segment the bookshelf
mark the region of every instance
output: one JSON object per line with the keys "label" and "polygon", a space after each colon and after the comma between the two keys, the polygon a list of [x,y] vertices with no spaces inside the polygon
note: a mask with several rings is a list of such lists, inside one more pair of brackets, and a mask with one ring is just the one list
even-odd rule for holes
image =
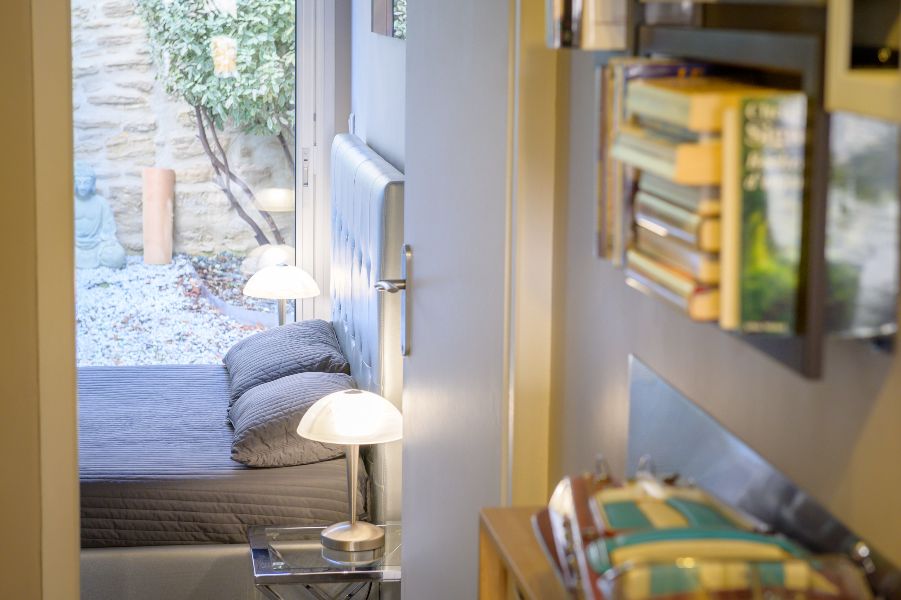
{"label": "bookshelf", "polygon": [[[828,37],[826,63],[826,105],[828,110],[844,110],[866,114],[901,124],[901,65],[897,59],[901,34],[901,12],[898,0],[829,0],[827,33]],[[854,47],[870,49],[862,56],[855,56]]]}
{"label": "bookshelf", "polygon": [[[827,5],[827,0],[770,0],[766,2],[762,2],[759,0],[694,0],[694,4],[723,4],[738,5],[742,4],[747,5],[787,6],[814,6],[821,7]],[[643,3],[650,4],[658,3],[659,4],[676,2],[678,0],[639,0]]]}
{"label": "bookshelf", "polygon": [[[804,92],[808,99],[800,267],[796,334],[788,336],[723,332],[737,337],[806,378],[815,379],[822,375],[828,293],[826,255],[827,197],[830,167],[829,147],[830,117],[827,111],[826,38],[826,0],[735,0],[695,2],[688,5],[644,0],[627,0],[627,53],[636,56],[665,56],[700,61],[741,71],[751,71]],[[886,350],[893,349],[894,339],[882,339],[877,347]]]}

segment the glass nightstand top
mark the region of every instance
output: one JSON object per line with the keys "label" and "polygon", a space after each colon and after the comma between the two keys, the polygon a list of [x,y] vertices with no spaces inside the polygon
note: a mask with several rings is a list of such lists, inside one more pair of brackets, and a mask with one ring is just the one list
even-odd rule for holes
{"label": "glass nightstand top", "polygon": [[249,528],[248,534],[252,555],[255,583],[260,584],[316,583],[348,581],[399,581],[401,577],[401,527],[399,523],[389,523],[382,526],[385,530],[385,541],[384,556],[376,563],[365,566],[350,566],[333,563],[323,558],[320,537],[323,527],[274,527],[266,526]]}

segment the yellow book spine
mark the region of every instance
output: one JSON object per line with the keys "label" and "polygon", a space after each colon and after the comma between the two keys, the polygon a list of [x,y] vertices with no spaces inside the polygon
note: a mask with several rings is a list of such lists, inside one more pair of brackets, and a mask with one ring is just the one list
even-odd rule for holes
{"label": "yellow book spine", "polygon": [[740,313],[740,299],[739,288],[741,244],[741,200],[739,176],[740,166],[740,139],[738,107],[736,102],[725,109],[722,136],[722,180],[720,210],[721,247],[720,252],[720,315],[719,324],[723,329],[734,330],[739,327]]}

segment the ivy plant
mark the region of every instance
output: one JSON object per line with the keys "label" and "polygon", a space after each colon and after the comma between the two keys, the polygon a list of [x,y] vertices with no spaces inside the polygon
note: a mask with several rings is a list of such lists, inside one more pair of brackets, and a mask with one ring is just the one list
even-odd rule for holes
{"label": "ivy plant", "polygon": [[[159,78],[170,95],[183,100],[194,108],[199,139],[214,169],[216,183],[229,199],[231,205],[252,229],[259,245],[270,243],[269,236],[244,207],[253,203],[254,195],[250,187],[233,168],[219,139],[219,132],[229,127],[246,134],[277,137],[290,167],[294,172],[293,140],[295,121],[295,0],[233,0],[236,10],[220,9],[225,2],[210,0],[135,0],[138,12],[146,27]],[[212,48],[216,38],[232,39],[236,50],[236,67],[232,72],[216,74]],[[270,214],[259,211],[276,243],[284,243],[284,239]]]}

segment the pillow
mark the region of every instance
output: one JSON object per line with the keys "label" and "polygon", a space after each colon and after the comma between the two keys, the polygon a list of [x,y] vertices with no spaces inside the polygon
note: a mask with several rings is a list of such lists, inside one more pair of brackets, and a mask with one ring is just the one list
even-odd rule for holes
{"label": "pillow", "polygon": [[307,320],[267,330],[248,337],[234,345],[222,359],[229,374],[230,392],[230,406],[247,391],[256,386],[290,375],[305,372],[350,373],[349,365],[341,350],[332,325],[324,320]]}
{"label": "pillow", "polygon": [[234,435],[231,456],[235,461],[254,467],[274,467],[307,464],[336,458],[344,455],[344,448],[312,441],[301,437],[295,431],[302,417],[314,402],[333,392],[355,388],[354,381],[349,375],[311,372],[287,376],[255,387],[243,394],[231,408],[230,418],[234,428]]}

